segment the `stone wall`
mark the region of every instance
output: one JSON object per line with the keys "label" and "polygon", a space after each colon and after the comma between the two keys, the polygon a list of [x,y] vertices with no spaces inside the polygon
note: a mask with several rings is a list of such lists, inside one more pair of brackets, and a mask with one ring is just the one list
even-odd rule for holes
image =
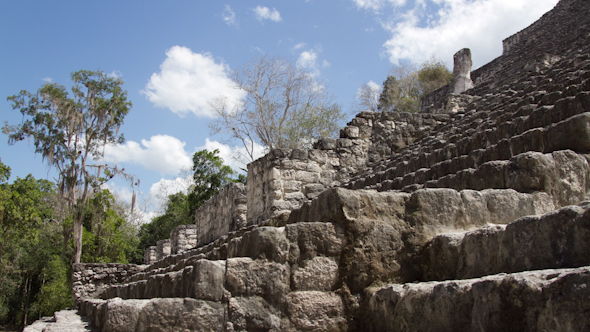
{"label": "stone wall", "polygon": [[451,118],[447,115],[420,114],[391,112],[367,112],[360,112],[341,132],[339,139],[325,138],[316,143],[313,150],[302,150],[277,149],[248,165],[248,221],[255,224],[290,212],[315,198],[318,194],[329,188],[339,186],[346,182],[356,173],[366,168],[368,164],[375,163],[387,158],[398,151],[428,135],[431,131],[445,124]]}
{"label": "stone wall", "polygon": [[193,248],[197,246],[197,228],[195,224],[191,224],[189,225],[181,225],[172,230],[170,235],[171,245],[171,254],[177,254]]}
{"label": "stone wall", "polygon": [[217,195],[213,197],[203,205],[197,209],[195,216],[196,229],[197,231],[196,237],[197,241],[196,245],[200,246],[211,242],[222,236],[246,226],[247,222],[246,218],[247,208],[246,189],[244,185],[240,183],[231,183],[220,191]]}
{"label": "stone wall", "polygon": [[86,297],[91,298],[95,297],[110,285],[122,282],[128,277],[136,273],[143,271],[147,266],[143,265],[109,263],[105,264],[95,263],[87,263],[81,264],[73,264],[72,282],[73,296],[75,300]]}

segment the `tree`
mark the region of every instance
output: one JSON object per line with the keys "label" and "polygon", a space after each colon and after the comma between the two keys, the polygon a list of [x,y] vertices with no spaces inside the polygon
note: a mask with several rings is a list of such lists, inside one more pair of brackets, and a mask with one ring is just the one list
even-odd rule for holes
{"label": "tree", "polygon": [[80,263],[82,253],[82,212],[90,191],[120,172],[117,168],[106,165],[91,165],[92,160],[100,160],[104,153],[105,144],[124,142],[124,136],[117,133],[132,103],[127,100],[127,93],[122,88],[123,81],[118,78],[110,77],[101,71],[89,71],[83,70],[70,74],[73,82],[71,97],[65,87],[54,83],[46,83],[34,95],[23,89],[20,94],[8,97],[14,110],[18,109],[23,115],[23,123],[11,126],[5,124],[2,131],[9,136],[9,143],[13,144],[26,138],[32,138],[35,145],[36,153],[41,154],[48,166],[57,168],[59,193],[64,200],[73,221],[74,253],[74,263]]}
{"label": "tree", "polygon": [[222,97],[216,98],[209,104],[218,117],[210,126],[213,133],[227,132],[244,145],[246,152],[246,159],[253,161],[256,143],[268,149],[283,148],[310,148],[314,141],[324,136],[334,135],[338,129],[338,122],[344,119],[344,114],[328,93],[324,85],[309,72],[284,58],[265,55],[254,59],[231,73],[231,77],[237,89],[244,91],[246,95],[244,100],[237,101]]}
{"label": "tree", "polygon": [[[47,180],[36,180],[30,175],[24,178],[18,178],[12,183],[8,183],[10,168],[0,162],[0,323],[7,323],[23,327],[35,314],[40,312],[39,306],[35,302],[46,280],[42,272],[52,258],[60,253],[60,245],[61,226],[54,222],[51,196],[55,194],[55,185]],[[72,297],[66,292],[65,301],[59,301],[60,305],[66,303]],[[62,277],[69,275],[68,270],[62,270]],[[62,290],[64,284],[60,283]]]}
{"label": "tree", "polygon": [[378,111],[379,102],[379,98],[381,94],[383,87],[380,85],[372,81],[368,81],[370,82],[365,83],[358,89],[356,98],[356,102],[352,108],[358,112],[363,111]]}
{"label": "tree", "polygon": [[400,112],[417,112],[419,108],[420,86],[417,73],[415,67],[409,63],[403,63],[400,65],[392,68],[391,73],[384,82],[382,92],[379,98],[379,103],[378,108],[381,110],[394,110]]}
{"label": "tree", "polygon": [[453,77],[453,73],[447,69],[443,62],[435,57],[431,57],[430,59],[422,64],[420,69],[418,72],[418,80],[420,83],[422,94],[422,96],[426,95],[448,84],[452,81]]}
{"label": "tree", "polygon": [[415,112],[419,111],[420,101],[422,97],[451,82],[452,78],[452,73],[445,67],[443,62],[433,57],[421,65],[420,69],[416,69],[412,64],[406,62],[392,68],[391,73],[384,82],[382,91],[379,97],[378,109],[382,111],[391,110],[402,112]]}
{"label": "tree", "polygon": [[124,209],[118,205],[113,195],[106,188],[91,195],[83,213],[83,251],[82,262],[116,263],[124,263],[142,261],[138,258],[144,254],[137,252],[138,239],[137,236],[137,229],[126,221]]}
{"label": "tree", "polygon": [[245,178],[242,174],[235,178],[236,174],[229,166],[223,164],[223,159],[218,155],[219,151],[216,149],[212,151],[204,150],[196,152],[193,156],[192,178],[194,182],[190,187],[187,194],[180,192],[168,196],[164,213],[153,219],[150,223],[142,225],[139,232],[140,243],[139,248],[143,251],[150,246],[156,245],[157,241],[169,238],[171,231],[177,226],[195,223],[194,216],[195,211],[208,200],[215,195],[224,187],[231,182],[245,182]]}
{"label": "tree", "polygon": [[193,165],[192,169],[193,173],[194,186],[188,196],[188,205],[189,213],[192,215],[196,210],[199,207],[216,194],[229,183],[234,181],[232,177],[237,174],[228,166],[223,164],[223,159],[218,155],[219,151],[218,149],[211,151],[205,150],[197,151],[193,156]]}

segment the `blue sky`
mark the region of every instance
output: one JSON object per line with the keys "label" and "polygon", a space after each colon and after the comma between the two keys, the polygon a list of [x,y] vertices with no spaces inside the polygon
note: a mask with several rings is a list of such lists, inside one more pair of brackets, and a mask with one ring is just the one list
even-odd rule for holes
{"label": "blue sky", "polygon": [[[183,167],[189,167],[192,153],[203,148],[219,148],[229,164],[235,168],[240,166],[228,158],[237,145],[221,135],[211,135],[207,125],[212,119],[206,101],[215,94],[227,93],[227,72],[262,54],[284,56],[313,72],[327,87],[351,118],[358,88],[364,83],[384,81],[392,65],[407,61],[420,64],[434,54],[452,68],[452,55],[464,46],[472,49],[474,69],[501,55],[501,40],[532,23],[556,4],[557,0],[314,0],[268,1],[235,0],[222,2],[189,0],[154,1],[45,1],[7,0],[2,3],[0,13],[0,120],[15,124],[21,121],[20,112],[12,110],[6,98],[22,90],[35,91],[48,80],[69,86],[70,73],[81,69],[98,70],[121,77],[133,106],[121,129],[127,141],[124,145],[110,149],[106,157],[141,179],[140,189],[148,211],[156,209],[154,194],[167,188],[168,192],[182,188],[182,181],[175,180]],[[23,141],[10,147],[4,134],[0,146],[0,160],[12,168],[12,179],[32,173],[35,177],[52,179],[53,175],[34,152],[34,146]],[[123,198],[130,197],[130,191],[120,179],[108,185]]]}

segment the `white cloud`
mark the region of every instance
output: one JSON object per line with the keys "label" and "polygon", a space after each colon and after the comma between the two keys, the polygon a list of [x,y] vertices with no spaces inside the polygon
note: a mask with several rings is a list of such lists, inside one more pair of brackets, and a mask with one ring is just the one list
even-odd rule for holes
{"label": "white cloud", "polygon": [[107,74],[108,77],[115,78],[121,78],[123,76],[121,71],[117,70],[113,70],[110,74]]}
{"label": "white cloud", "polygon": [[315,51],[311,50],[309,51],[305,51],[301,53],[296,63],[297,67],[303,68],[309,71],[312,76],[319,76],[320,72],[319,68],[317,63],[318,55]]}
{"label": "white cloud", "polygon": [[187,194],[190,186],[194,183],[191,175],[187,175],[186,177],[177,177],[171,180],[162,178],[161,180],[151,185],[149,192],[149,195],[153,201],[151,203],[155,206],[161,208],[159,209],[164,211],[168,196],[181,192]]}
{"label": "white cloud", "polygon": [[294,52],[295,51],[300,49],[306,46],[306,43],[302,42],[300,43],[299,43],[293,47]]}
{"label": "white cloud", "polygon": [[42,78],[43,81],[47,83],[52,83],[53,81],[53,79],[49,77],[44,77],[46,78]]}
{"label": "white cloud", "polygon": [[235,85],[228,76],[230,70],[228,66],[222,63],[216,63],[212,55],[208,53],[201,54],[192,52],[188,47],[174,46],[166,52],[167,58],[160,66],[160,73],[153,73],[142,94],[157,107],[165,107],[181,116],[191,112],[198,116],[213,117],[215,116],[209,104],[212,99],[219,96],[225,96],[234,101],[244,98],[245,94],[242,90],[234,89]]}
{"label": "white cloud", "polygon": [[365,9],[372,10],[376,12],[377,12],[384,7],[388,3],[392,4],[396,6],[401,6],[405,5],[406,1],[407,0],[352,0],[357,6],[360,9]]}
{"label": "white cloud", "polygon": [[[210,151],[217,149],[219,150],[219,156],[223,159],[224,163],[229,166],[234,170],[243,173],[242,169],[246,169],[246,164],[250,161],[245,159],[246,154],[247,155],[245,147],[241,146],[232,146],[216,141],[212,141],[207,138],[204,145],[196,149],[197,151],[201,150],[206,149]],[[257,159],[263,156],[266,152],[263,146],[262,146],[254,142],[254,159]]]}
{"label": "white cloud", "polygon": [[272,21],[277,22],[281,21],[282,19],[279,12],[274,8],[271,10],[267,7],[262,6],[258,6],[253,10],[258,20],[261,21],[265,19],[268,19]]}
{"label": "white cloud", "polygon": [[228,26],[237,25],[236,16],[235,12],[233,11],[229,5],[225,5],[225,8],[223,12],[222,13],[222,18],[225,22]]}
{"label": "white cloud", "polygon": [[[461,49],[467,47],[471,49],[473,57],[474,69],[492,60],[502,54],[502,40],[530,25],[556,4],[559,0],[439,0],[433,2],[439,5],[435,11],[430,4],[421,2],[408,12],[401,16],[394,15],[382,26],[392,33],[392,37],[384,45],[387,55],[392,63],[398,64],[400,59],[408,59],[415,63],[421,63],[427,60],[433,54],[447,63],[452,65],[452,56]],[[383,5],[384,1],[374,0],[354,0],[361,8],[374,9],[377,3]]]}
{"label": "white cloud", "polygon": [[156,171],[163,175],[168,174],[176,175],[184,168],[192,167],[192,160],[191,156],[184,148],[186,143],[181,141],[174,137],[166,135],[151,136],[150,140],[141,139],[141,144],[133,141],[128,141],[121,145],[108,145],[105,149],[105,160],[112,162],[128,162],[141,165],[148,169]]}

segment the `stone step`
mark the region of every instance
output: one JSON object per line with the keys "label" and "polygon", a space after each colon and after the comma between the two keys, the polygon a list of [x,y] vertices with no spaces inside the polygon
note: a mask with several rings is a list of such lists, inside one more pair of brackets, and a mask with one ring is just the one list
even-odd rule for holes
{"label": "stone step", "polygon": [[[439,233],[451,230],[465,230],[483,226],[489,223],[506,224],[522,216],[540,214],[553,210],[555,206],[547,193],[539,192],[530,194],[509,190],[458,191],[451,189],[422,189],[413,193],[354,191],[342,189],[330,189],[315,200],[292,212],[285,227],[259,227],[229,241],[212,251],[218,251],[218,264],[214,260],[198,259],[177,266],[172,270],[152,270],[147,273],[140,272],[133,275],[131,281],[114,281],[107,287],[95,292],[95,296],[105,299],[114,298],[189,297],[198,298],[199,287],[196,283],[200,275],[219,264],[223,265],[237,259],[263,260],[286,267],[290,274],[289,283],[292,290],[334,290],[336,280],[363,279],[360,285],[364,287],[378,280],[403,280],[409,272],[399,264]],[[378,255],[382,267],[374,271],[374,260]],[[334,273],[340,273],[338,278],[334,279]],[[84,279],[80,284],[93,281]],[[85,275],[96,275],[86,271]],[[227,272],[230,268],[220,267]],[[344,249],[347,256],[341,255]]]}
{"label": "stone step", "polygon": [[101,330],[92,325],[89,318],[81,315],[79,311],[74,309],[66,309],[54,313],[54,317],[45,317],[24,328],[23,332],[86,332],[90,331],[97,332]]}
{"label": "stone step", "polygon": [[[514,98],[503,98],[513,103],[506,109],[499,109],[491,112],[484,106],[476,111],[471,111],[462,119],[453,121],[432,133],[429,137],[421,140],[401,151],[399,155],[389,161],[388,169],[402,162],[418,158],[427,154],[441,155],[442,158],[435,159],[430,165],[456,156],[451,154],[435,152],[440,149],[432,149],[437,144],[429,144],[429,139],[436,136],[438,140],[443,140],[448,144],[461,142],[459,147],[455,147],[459,155],[468,154],[471,150],[484,149],[491,144],[497,144],[500,140],[510,138],[521,134],[528,130],[545,127],[590,109],[590,100],[588,93],[590,82],[586,76],[590,76],[590,71],[581,71],[576,78],[568,78],[571,85],[566,89],[559,89],[551,93],[540,93],[535,90],[536,96],[523,97],[518,103],[512,102]],[[430,166],[413,160],[398,176],[402,176],[404,172],[412,171]],[[381,164],[373,168],[375,172],[385,169]],[[471,137],[475,134],[480,135],[485,133],[484,137]]]}
{"label": "stone step", "polygon": [[[225,287],[229,289],[223,282],[225,275],[230,274],[235,262],[244,260],[268,262],[267,267],[271,269],[279,268],[293,274],[293,282],[287,282],[293,290],[307,289],[312,290],[333,290],[335,279],[334,275],[342,248],[345,243],[343,230],[333,223],[318,223],[308,222],[288,225],[284,227],[259,227],[222,245],[224,259],[209,260],[196,256],[188,260],[180,269],[178,264],[173,271],[154,270],[147,273],[138,273],[133,276],[132,281],[113,282],[107,287],[96,293],[95,297],[106,299],[118,297],[125,299],[143,299],[161,297],[171,298],[184,297],[213,300],[208,281],[201,281],[216,275],[219,279],[215,283],[218,291],[213,299],[219,301]],[[308,269],[317,269],[321,267],[322,271],[304,280],[299,281],[301,274],[309,273]],[[329,281],[322,281],[310,286],[305,283],[318,278],[324,278]],[[322,258],[315,259],[315,255],[321,255]],[[302,267],[309,265],[307,269]]]}
{"label": "stone step", "polygon": [[510,273],[534,270],[562,268],[572,268],[590,265],[590,257],[587,252],[590,247],[590,202],[586,201],[578,205],[565,207],[543,215],[523,217],[507,225],[494,225],[467,232],[440,234],[428,243],[416,259],[416,279],[423,281],[461,279],[473,278],[502,273]]}
{"label": "stone step", "polygon": [[480,331],[590,331],[590,300],[590,266],[571,269],[558,269],[531,271],[509,274],[500,274],[474,279],[404,284],[394,284],[372,291],[364,306],[360,324],[364,331],[434,331]]}
{"label": "stone step", "polygon": [[[401,189],[408,184],[423,184],[427,181],[436,180],[450,174],[454,174],[461,170],[469,168],[475,168],[485,162],[499,160],[508,160],[512,157],[528,151],[549,152],[568,149],[582,153],[590,151],[590,133],[587,128],[590,121],[590,113],[582,113],[543,128],[528,129],[520,134],[499,141],[495,144],[490,145],[491,140],[485,135],[474,135],[471,139],[463,141],[459,144],[452,144],[437,150],[433,153],[426,153],[407,162],[401,162],[386,170],[375,173],[370,172],[362,177],[351,180],[346,187],[353,189],[372,188],[387,180],[394,181],[394,186],[387,189]],[[585,93],[588,98],[588,109],[590,109],[590,94]],[[420,178],[414,178],[417,172],[422,172]],[[584,110],[579,107],[570,109]],[[528,127],[518,126],[525,129]]]}

